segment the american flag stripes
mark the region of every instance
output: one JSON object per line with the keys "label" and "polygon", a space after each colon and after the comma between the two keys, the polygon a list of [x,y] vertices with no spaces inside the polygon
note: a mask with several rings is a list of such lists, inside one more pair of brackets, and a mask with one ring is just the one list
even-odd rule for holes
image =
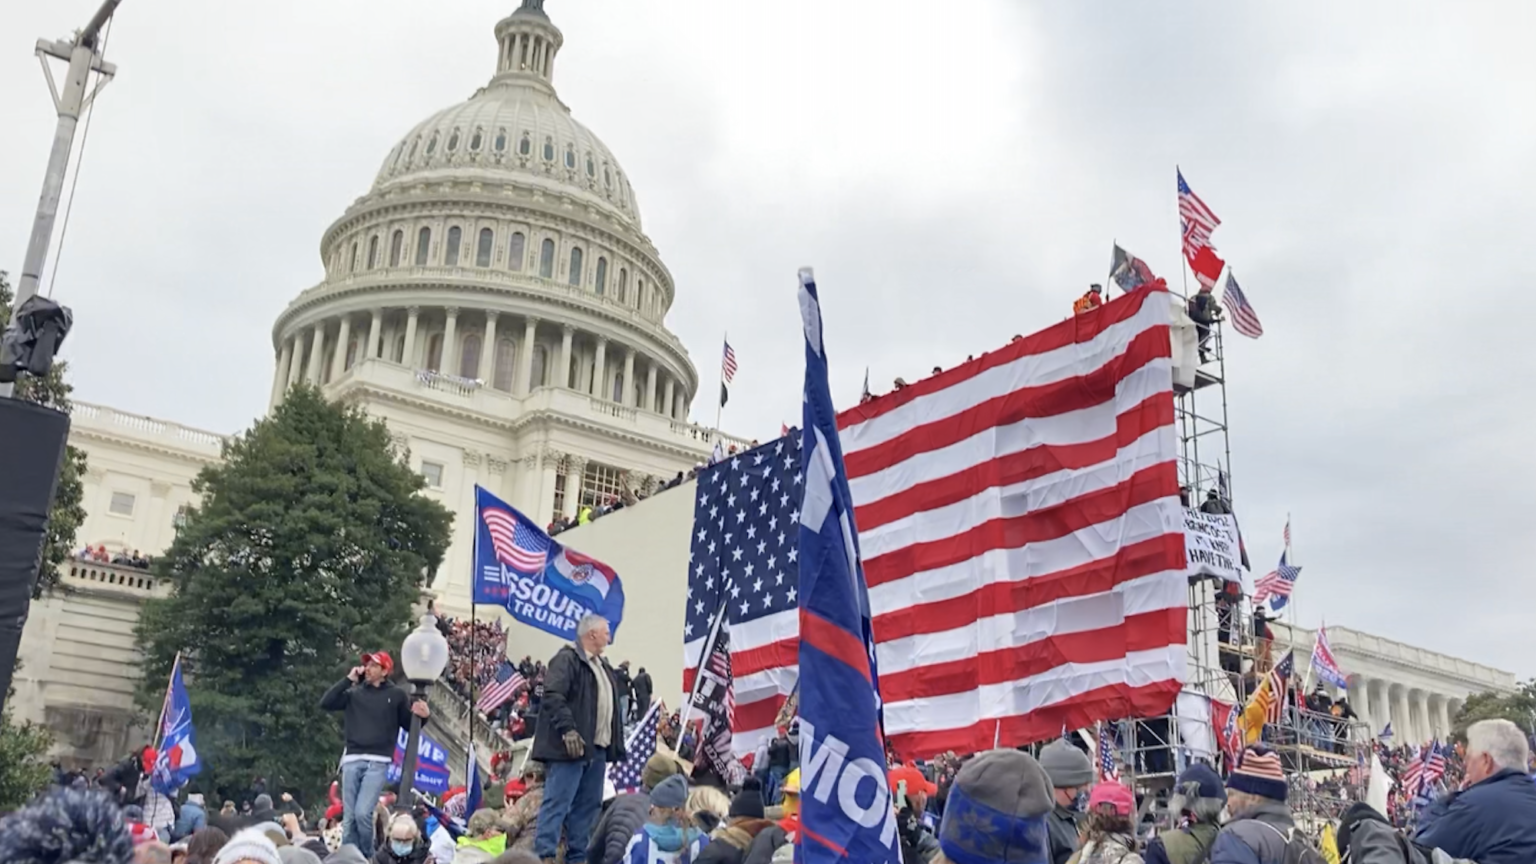
{"label": "american flag stripes", "polygon": [[1292,544],[1291,531],[1291,523],[1289,514],[1283,530],[1283,543],[1284,547],[1288,552],[1290,549]]}
{"label": "american flag stripes", "polygon": [[541,572],[547,563],[550,541],[544,533],[509,510],[499,507],[484,507],[482,511],[482,518],[488,530],[496,558],[504,565],[522,573],[533,574]]}
{"label": "american flag stripes", "polygon": [[[1167,288],[1158,281],[978,359],[846,411],[838,419],[869,592],[887,736],[903,758],[987,749],[998,732],[1005,745],[1044,740],[1107,717],[1158,715],[1168,708],[1185,678],[1187,590],[1177,482]],[[709,613],[728,596],[735,682],[737,753],[750,752],[771,733],[772,720],[797,679],[798,619],[792,592],[797,582],[793,529],[803,482],[797,441],[786,438],[729,459],[699,474],[685,639],[685,686],[691,685],[704,650]]]}
{"label": "american flag stripes", "polygon": [[1268,600],[1274,610],[1278,611],[1286,606],[1302,567],[1289,564],[1287,559],[1288,553],[1283,551],[1277,568],[1256,581],[1252,602],[1256,606]]}
{"label": "american flag stripes", "polygon": [[515,671],[510,663],[503,660],[495,675],[494,681],[484,687],[475,709],[482,714],[489,714],[513,696],[520,689],[526,685],[526,681],[521,674]]}
{"label": "american flag stripes", "polygon": [[1429,789],[1443,777],[1447,766],[1440,746],[1436,740],[1425,746],[1408,765],[1404,772],[1402,780],[1405,792],[1410,796],[1417,796]]}
{"label": "american flag stripes", "polygon": [[1242,335],[1256,339],[1263,335],[1263,327],[1255,311],[1229,270],[1222,299],[1235,330]]}
{"label": "american flag stripes", "polygon": [[607,775],[617,792],[637,792],[642,786],[642,775],[645,764],[656,752],[658,729],[658,720],[665,708],[661,700],[653,700],[652,705],[625,742],[626,755],[623,761],[607,765]]}
{"label": "american flag stripes", "polygon": [[1112,729],[1113,721],[1101,720],[1099,724],[1098,747],[1098,778],[1100,782],[1108,781],[1115,782],[1119,781],[1120,774],[1116,752],[1118,745],[1117,736]]}
{"label": "american flag stripes", "polygon": [[1265,714],[1265,723],[1272,725],[1279,724],[1283,716],[1291,681],[1294,675],[1294,653],[1288,652],[1284,658],[1272,668],[1267,677],[1268,689],[1271,698],[1264,704]]}
{"label": "american flag stripes", "polygon": [[1208,246],[1213,230],[1220,225],[1221,221],[1207,205],[1192,191],[1183,177],[1180,169],[1176,169],[1178,197],[1178,208],[1181,221],[1184,254],[1187,259],[1192,259],[1200,248]]}
{"label": "american flag stripes", "polygon": [[736,356],[734,350],[727,340],[724,344],[722,360],[722,377],[724,382],[728,384],[733,382],[734,375],[738,369]]}

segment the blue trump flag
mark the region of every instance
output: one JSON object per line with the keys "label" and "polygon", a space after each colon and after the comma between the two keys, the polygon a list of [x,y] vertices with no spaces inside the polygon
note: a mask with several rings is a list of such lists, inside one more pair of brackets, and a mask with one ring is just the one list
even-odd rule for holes
{"label": "blue trump flag", "polygon": [[624,592],[620,578],[611,567],[555,542],[528,517],[477,485],[476,528],[473,559],[473,603],[503,605],[516,620],[561,638],[574,639],[579,620],[591,611],[608,619],[612,633],[617,633],[623,614]]}
{"label": "blue trump flag", "polygon": [[[449,788],[448,751],[440,744],[421,732],[418,749],[414,788],[431,794],[440,795]],[[408,734],[407,729],[400,729],[392,763],[387,772],[387,782],[396,783],[400,781]]]}
{"label": "blue trump flag", "polygon": [[202,763],[195,748],[195,732],[192,722],[191,710],[180,667],[179,653],[174,663],[162,713],[160,743],[156,751],[156,759],[151,778],[151,785],[164,795],[170,796],[202,770]]}
{"label": "blue trump flag", "polygon": [[806,346],[802,457],[805,480],[798,535],[799,571],[799,713],[801,761],[801,857],[803,862],[901,862],[895,815],[887,777],[877,672],[868,593],[861,564],[853,506],[830,392],[819,299],[811,270],[801,269],[799,297]]}

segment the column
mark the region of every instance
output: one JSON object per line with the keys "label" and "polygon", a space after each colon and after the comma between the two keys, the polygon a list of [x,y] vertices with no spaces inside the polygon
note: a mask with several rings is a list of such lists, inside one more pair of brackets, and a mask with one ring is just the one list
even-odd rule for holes
{"label": "column", "polygon": [[1433,731],[1430,725],[1427,700],[1428,696],[1426,692],[1420,689],[1415,689],[1410,692],[1410,702],[1419,741],[1427,741],[1433,737]]}
{"label": "column", "polygon": [[494,363],[497,329],[498,313],[494,311],[487,311],[484,336],[477,374],[478,378],[488,386],[493,386]]}
{"label": "column", "polygon": [[632,408],[633,396],[635,391],[634,370],[635,355],[633,349],[625,347],[623,383],[619,401],[621,405]]}
{"label": "column", "polygon": [[606,398],[607,394],[604,386],[606,371],[605,364],[606,358],[607,338],[598,336],[591,385],[591,392],[601,398]]}
{"label": "column", "polygon": [[566,469],[563,508],[563,515],[568,519],[574,519],[580,497],[582,480],[587,459],[577,456],[567,456],[565,460]]}
{"label": "column", "polygon": [[379,345],[382,328],[383,310],[375,307],[372,311],[368,340],[363,352],[362,359],[370,359],[380,356],[380,349]]}
{"label": "column", "polygon": [[445,311],[446,318],[441,361],[439,371],[445,374],[459,375],[463,372],[460,366],[460,356],[456,346],[456,326],[459,309],[455,307],[448,307]]}
{"label": "column", "polygon": [[574,330],[570,325],[564,325],[562,329],[562,341],[559,360],[558,372],[559,376],[555,383],[555,386],[564,388],[569,386]]}
{"label": "column", "polygon": [[313,325],[311,332],[311,341],[310,354],[306,376],[306,381],[312,385],[319,386],[321,378],[321,373],[324,342],[324,323],[320,322]]}
{"label": "column", "polygon": [[1398,684],[1391,684],[1392,718],[1395,734],[1394,743],[1399,744],[1419,744],[1412,729],[1408,701],[1407,688]]}
{"label": "column", "polygon": [[418,324],[420,308],[416,306],[408,307],[408,313],[403,351],[401,362],[408,367],[415,368],[416,364],[415,355],[415,340]]}
{"label": "column", "polygon": [[647,362],[647,372],[646,387],[644,393],[644,402],[643,407],[649,411],[655,411],[656,401],[656,389],[658,368],[654,362]]}
{"label": "column", "polygon": [[1447,698],[1441,694],[1431,694],[1430,699],[1431,721],[1435,728],[1436,735],[1442,740],[1448,740],[1452,727],[1447,704]]}
{"label": "column", "polygon": [[1356,675],[1349,678],[1350,687],[1347,695],[1350,705],[1363,723],[1365,723],[1370,733],[1374,735],[1376,731],[1370,715],[1369,681],[1362,676]]}
{"label": "column", "polygon": [[287,376],[287,388],[290,389],[299,383],[302,375],[304,351],[303,347],[302,336],[296,334],[290,337],[290,342],[292,346],[291,361]]}
{"label": "column", "polygon": [[550,521],[563,514],[555,513],[553,506],[553,497],[558,469],[558,458],[553,451],[545,450],[538,458],[538,468],[540,476],[535,499],[540,503],[538,511],[541,515],[548,512]]}
{"label": "column", "polygon": [[346,356],[349,350],[350,332],[350,316],[342,314],[339,326],[338,336],[334,353],[330,378],[334,382],[346,371]]}
{"label": "column", "polygon": [[678,403],[675,418],[681,421],[686,421],[688,410],[688,395],[686,390],[681,390],[678,394]]}
{"label": "column", "polygon": [[269,404],[274,405],[279,402],[286,391],[286,387],[291,370],[292,354],[294,346],[292,340],[284,340],[277,360],[271,397]]}
{"label": "column", "polygon": [[675,417],[675,379],[669,374],[664,381],[662,405],[657,407],[657,412],[669,417]]}
{"label": "column", "polygon": [[528,395],[535,385],[532,378],[534,349],[536,344],[538,319],[529,315],[525,320],[525,332],[521,352],[518,385],[519,395]]}

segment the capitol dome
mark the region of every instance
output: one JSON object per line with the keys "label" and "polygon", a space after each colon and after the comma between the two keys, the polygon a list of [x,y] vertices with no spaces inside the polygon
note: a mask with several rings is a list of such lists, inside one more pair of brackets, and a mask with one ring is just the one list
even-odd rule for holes
{"label": "capitol dome", "polygon": [[633,189],[613,153],[557,98],[552,69],[564,37],[542,10],[542,0],[523,0],[521,8],[495,25],[497,71],[471,98],[420,121],[389,151],[369,190],[326,229],[319,244],[326,277],[298,295],[279,316],[272,330],[276,366],[270,403],[277,405],[291,386],[305,382],[384,419],[429,486],[461,519],[444,569],[452,580],[445,598],[452,607],[467,589],[469,544],[474,486],[484,487],[542,523],[574,516],[582,507],[638,497],[705,458],[716,442],[743,443],[687,421],[700,380],[689,354],[664,323],[675,297],[672,277],[643,231]]}

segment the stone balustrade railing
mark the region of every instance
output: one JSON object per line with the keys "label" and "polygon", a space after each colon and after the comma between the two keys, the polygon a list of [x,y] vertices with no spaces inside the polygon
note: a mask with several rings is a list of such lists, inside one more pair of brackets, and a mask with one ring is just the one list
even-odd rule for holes
{"label": "stone balustrade railing", "polygon": [[61,584],[67,590],[106,593],[144,598],[169,596],[171,587],[169,581],[158,579],[149,571],[122,565],[74,560],[70,560],[62,573]]}
{"label": "stone balustrade railing", "polygon": [[215,459],[221,455],[225,436],[145,416],[83,402],[75,402],[71,412],[72,422],[78,428],[88,429],[94,428],[120,435],[151,441],[159,441],[183,450],[201,451]]}
{"label": "stone balustrade railing", "polygon": [[[456,756],[455,763],[449,765],[452,776],[461,780],[463,769],[463,755],[467,750],[467,743],[470,739],[469,729],[472,706],[443,680],[429,690],[428,702],[432,712],[434,736]],[[491,758],[497,752],[510,752],[516,766],[520,766],[531,745],[531,738],[515,742],[476,716],[473,736],[477,760],[483,770],[489,775]]]}

